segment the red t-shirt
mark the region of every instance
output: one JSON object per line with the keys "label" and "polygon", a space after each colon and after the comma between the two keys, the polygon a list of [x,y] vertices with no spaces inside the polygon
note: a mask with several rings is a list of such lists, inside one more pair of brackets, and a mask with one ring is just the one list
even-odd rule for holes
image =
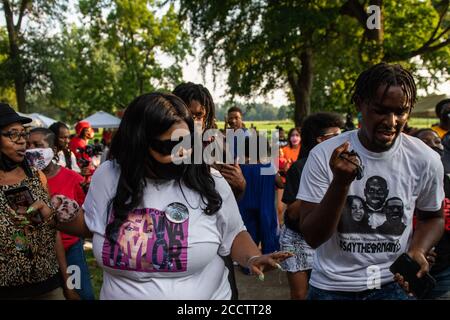
{"label": "red t-shirt", "polygon": [[[64,167],[61,167],[59,172],[55,176],[51,178],[47,178],[50,195],[60,194],[65,196],[76,201],[80,206],[84,203],[85,195],[80,185],[80,183],[84,181],[83,177],[77,173],[71,170]],[[68,235],[60,232],[63,244],[66,251],[75,243],[80,239],[74,236]]]}
{"label": "red t-shirt", "polygon": [[[450,200],[449,198],[445,198],[444,201],[444,212],[445,226],[445,230],[448,232],[450,232]],[[417,222],[417,218],[415,214],[414,213],[413,220],[413,228],[415,229]]]}
{"label": "red t-shirt", "polygon": [[91,158],[86,154],[80,154],[78,151],[78,149],[84,149],[87,145],[87,141],[76,136],[77,137],[73,137],[69,143],[69,147],[70,149],[74,154],[78,161],[81,157],[89,161],[91,161]]}

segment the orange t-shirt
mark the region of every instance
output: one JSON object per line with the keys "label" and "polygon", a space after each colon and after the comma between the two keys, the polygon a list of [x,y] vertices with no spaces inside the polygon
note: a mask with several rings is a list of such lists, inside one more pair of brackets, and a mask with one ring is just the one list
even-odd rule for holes
{"label": "orange t-shirt", "polygon": [[436,126],[432,126],[431,129],[435,131],[439,136],[442,140],[443,136],[448,132],[444,129],[443,129],[438,125],[434,125]]}
{"label": "orange t-shirt", "polygon": [[286,171],[289,169],[290,165],[298,159],[299,154],[301,147],[301,146],[295,149],[290,147],[291,146],[287,145],[280,150],[280,158],[281,158],[285,159],[286,165],[287,166]]}

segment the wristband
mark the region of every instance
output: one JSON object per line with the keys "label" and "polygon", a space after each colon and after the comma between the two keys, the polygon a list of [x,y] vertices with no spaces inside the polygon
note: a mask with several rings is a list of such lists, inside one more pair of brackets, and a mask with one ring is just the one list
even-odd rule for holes
{"label": "wristband", "polygon": [[[52,196],[52,201],[56,210],[56,218],[58,222],[67,223],[72,221],[78,216],[80,207],[77,202],[68,198],[64,196],[58,195]],[[60,202],[59,204],[56,202]]]}

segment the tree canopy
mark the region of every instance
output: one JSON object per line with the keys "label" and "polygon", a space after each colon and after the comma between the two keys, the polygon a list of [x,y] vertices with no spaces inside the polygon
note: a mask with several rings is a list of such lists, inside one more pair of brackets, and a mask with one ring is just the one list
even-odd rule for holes
{"label": "tree canopy", "polygon": [[[216,71],[228,71],[227,84],[231,95],[249,96],[256,92],[263,93],[279,88],[288,88],[295,107],[295,120],[297,124],[312,110],[352,111],[348,101],[348,93],[355,78],[367,66],[381,61],[398,62],[408,65],[419,80],[419,88],[426,88],[448,78],[450,56],[449,45],[449,1],[380,0],[288,1],[255,0],[251,1],[221,1],[181,0],[182,16],[190,21],[192,37],[201,39],[203,47],[202,64],[212,63]],[[369,4],[380,7],[380,29],[368,29],[367,22],[371,17],[367,10]],[[432,77],[424,79],[423,70]]]}

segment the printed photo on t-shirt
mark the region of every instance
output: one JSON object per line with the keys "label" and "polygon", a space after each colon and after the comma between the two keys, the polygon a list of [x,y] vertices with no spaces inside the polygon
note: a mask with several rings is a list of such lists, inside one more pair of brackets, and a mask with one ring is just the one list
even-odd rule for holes
{"label": "printed photo on t-shirt", "polygon": [[355,195],[351,195],[347,196],[346,203],[342,213],[341,219],[338,226],[338,233],[369,234],[381,234],[398,236],[402,234],[406,227],[404,221],[404,205],[402,200],[398,197],[392,197],[388,199],[389,189],[386,180],[379,176],[372,176],[366,182],[364,193],[365,199]]}
{"label": "printed photo on t-shirt", "polygon": [[[151,208],[145,208],[143,209],[136,209],[128,214],[127,218],[118,229],[111,237],[114,241],[110,242],[108,238],[105,238],[102,252],[103,262],[105,266],[117,269],[144,272],[181,272],[186,271],[187,267],[188,226],[189,220],[179,223],[174,223],[168,220],[164,211]],[[112,216],[110,223],[113,222]]]}

